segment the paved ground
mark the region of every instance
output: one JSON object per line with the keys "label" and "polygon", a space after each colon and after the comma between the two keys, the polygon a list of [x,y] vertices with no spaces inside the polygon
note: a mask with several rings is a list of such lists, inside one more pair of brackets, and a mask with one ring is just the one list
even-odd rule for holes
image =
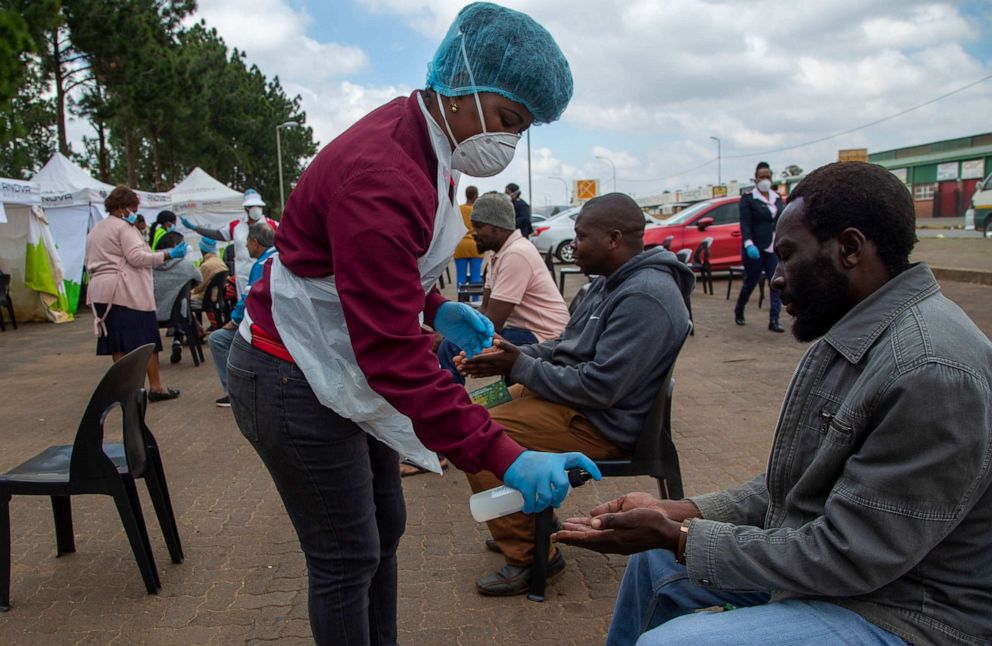
{"label": "paved ground", "polygon": [[980,237],[974,238],[936,238],[921,238],[914,249],[913,260],[926,261],[932,266],[965,269],[992,272],[992,240],[986,240]]}
{"label": "paved ground", "polygon": [[[229,411],[212,406],[220,393],[211,363],[194,369],[187,356],[180,365],[163,367],[166,384],[183,389],[180,400],[151,406],[148,421],[161,446],[187,558],[182,565],[171,565],[147,498],[143,504],[164,589],[156,596],[147,596],[110,499],[93,496],[73,499],[77,552],[56,560],[50,506],[46,499],[20,496],[12,501],[12,610],[0,616],[0,642],[7,644],[174,644],[309,643],[304,562],[287,518],[260,462],[238,432]],[[443,477],[421,476],[405,480],[409,514],[408,529],[400,548],[400,631],[403,644],[503,644],[591,645],[602,643],[625,560],[566,547],[567,569],[549,587],[549,599],[540,605],[521,598],[485,599],[474,592],[473,579],[498,567],[501,559],[483,549],[485,531],[468,516],[468,485],[456,470]],[[716,296],[695,295],[694,308],[698,333],[687,342],[675,372],[674,427],[688,494],[739,483],[763,468],[776,415],[793,368],[804,348],[789,337],[765,331],[765,314],[750,306],[747,328],[736,327],[719,281]],[[0,335],[0,388],[4,402],[0,471],[8,469],[51,443],[70,443],[85,401],[109,362],[93,355],[94,344],[87,315],[64,326],[33,324]],[[617,478],[580,488],[566,501],[565,513],[578,513],[628,490],[654,490],[651,480]],[[946,293],[962,305],[987,334],[992,335],[992,287],[948,283]],[[572,277],[567,288],[571,294],[583,280]]]}

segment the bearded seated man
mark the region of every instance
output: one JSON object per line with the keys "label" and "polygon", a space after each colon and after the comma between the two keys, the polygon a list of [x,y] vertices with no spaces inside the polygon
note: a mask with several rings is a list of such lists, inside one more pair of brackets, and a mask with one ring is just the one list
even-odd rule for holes
{"label": "bearded seated man", "polygon": [[[693,273],[666,249],[643,250],[644,216],[630,196],[613,193],[588,201],[575,221],[574,260],[584,273],[597,276],[558,339],[517,347],[503,339],[496,342],[498,350],[468,359],[460,355],[455,362],[462,374],[477,377],[501,375],[516,383],[509,388],[513,400],[490,410],[493,420],[505,428],[507,434],[527,449],[550,452],[579,451],[596,460],[629,455],[667,372],[690,329],[686,300],[694,285]],[[487,522],[494,541],[486,545],[504,555],[508,565],[476,581],[479,593],[503,597],[527,592],[533,557],[534,520],[531,515],[517,513]],[[489,471],[466,476],[474,492],[488,490],[502,483]],[[548,576],[560,574],[566,562],[554,548],[549,556]]]}
{"label": "bearded seated man", "polygon": [[[914,202],[905,185],[885,168],[867,163],[843,162],[816,169],[796,186],[776,226],[774,248],[779,261],[772,281],[793,320],[793,334],[801,342],[812,342],[795,371],[780,414],[766,472],[740,486],[679,501],[659,500],[637,492],[592,509],[591,517],[569,519],[551,539],[608,553],[634,554],[624,574],[607,642],[608,646],[679,644],[782,644],[971,645],[992,642],[992,343],[958,306],[945,297],[927,265],[908,261],[916,239]],[[697,612],[727,603],[736,608],[728,612]]]}

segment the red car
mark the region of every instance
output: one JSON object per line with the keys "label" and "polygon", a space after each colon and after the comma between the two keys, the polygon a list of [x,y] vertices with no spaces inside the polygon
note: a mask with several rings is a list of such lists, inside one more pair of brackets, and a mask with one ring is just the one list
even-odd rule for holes
{"label": "red car", "polygon": [[739,196],[716,198],[696,203],[672,216],[661,224],[647,228],[644,234],[644,248],[659,247],[668,236],[674,237],[669,248],[673,253],[684,249],[694,251],[705,238],[714,237],[710,255],[710,262],[714,270],[727,270],[731,265],[741,265],[741,239],[738,204],[740,200]]}

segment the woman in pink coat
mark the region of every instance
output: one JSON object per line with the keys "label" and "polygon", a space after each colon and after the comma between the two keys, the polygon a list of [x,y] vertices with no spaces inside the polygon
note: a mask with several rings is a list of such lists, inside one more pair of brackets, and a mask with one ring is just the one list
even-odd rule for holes
{"label": "woman in pink coat", "polygon": [[155,343],[156,352],[152,356],[148,371],[150,387],[149,400],[153,402],[179,397],[179,390],[166,388],[160,380],[158,356],[162,346],[155,310],[152,269],[169,259],[186,255],[186,242],[166,251],[152,252],[135,227],[139,198],[135,192],[125,186],[118,186],[104,201],[109,217],[95,225],[87,237],[85,259],[90,278],[87,293],[87,301],[94,313],[94,330],[98,338],[96,355],[110,355],[115,362],[131,351],[148,343]]}

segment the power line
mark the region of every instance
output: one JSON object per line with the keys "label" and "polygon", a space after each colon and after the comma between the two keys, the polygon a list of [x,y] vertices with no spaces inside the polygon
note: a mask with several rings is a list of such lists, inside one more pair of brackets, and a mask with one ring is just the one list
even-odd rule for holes
{"label": "power line", "polygon": [[[799,144],[770,150],[734,155],[723,155],[723,159],[739,159],[767,155],[796,149],[829,140],[867,128],[899,117],[952,96],[992,79],[992,75],[988,75],[973,82],[927,101],[896,113],[856,127]],[[663,182],[703,168],[717,161],[715,157],[699,165],[662,178],[636,179],[624,179],[625,182]]]}
{"label": "power line", "polygon": [[894,119],[952,96],[992,79],[992,74],[978,80],[922,103],[893,114],[859,126],[833,134],[791,146],[758,152],[734,155],[725,155],[724,159],[738,159],[773,154],[807,146],[829,140],[848,134]]}

